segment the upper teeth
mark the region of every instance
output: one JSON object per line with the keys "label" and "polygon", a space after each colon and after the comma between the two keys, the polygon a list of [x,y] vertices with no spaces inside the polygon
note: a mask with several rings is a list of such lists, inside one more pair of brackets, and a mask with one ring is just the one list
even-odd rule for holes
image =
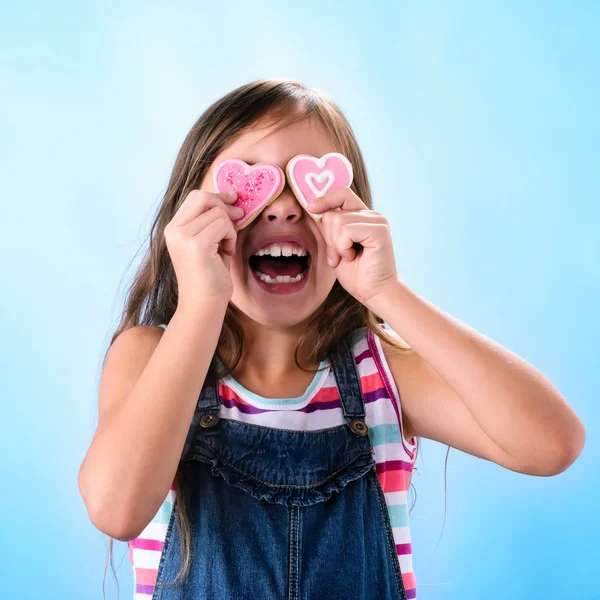
{"label": "upper teeth", "polygon": [[287,256],[295,255],[300,256],[305,256],[309,253],[306,250],[298,247],[294,247],[288,244],[274,244],[260,249],[253,255],[263,256],[261,255],[282,256],[280,255]]}

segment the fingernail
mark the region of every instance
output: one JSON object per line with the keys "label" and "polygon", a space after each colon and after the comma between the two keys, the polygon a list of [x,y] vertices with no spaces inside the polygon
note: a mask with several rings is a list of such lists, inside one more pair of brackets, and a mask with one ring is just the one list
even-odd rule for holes
{"label": "fingernail", "polygon": [[331,257],[328,257],[327,260],[327,264],[331,267],[333,267],[334,261],[335,260]]}
{"label": "fingernail", "polygon": [[234,190],[230,190],[226,192],[227,197],[231,199],[237,198],[237,192]]}

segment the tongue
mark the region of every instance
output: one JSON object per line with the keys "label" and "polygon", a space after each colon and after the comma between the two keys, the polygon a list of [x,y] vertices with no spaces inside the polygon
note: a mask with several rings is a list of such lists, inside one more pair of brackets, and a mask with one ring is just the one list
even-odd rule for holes
{"label": "tongue", "polygon": [[257,259],[257,270],[273,278],[287,275],[294,278],[304,270],[304,264],[301,259],[290,257],[282,259],[283,258],[277,258],[262,256]]}

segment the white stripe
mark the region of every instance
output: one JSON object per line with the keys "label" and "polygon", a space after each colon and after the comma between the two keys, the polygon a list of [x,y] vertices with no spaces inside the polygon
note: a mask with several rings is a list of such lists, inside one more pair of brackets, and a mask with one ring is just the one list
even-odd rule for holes
{"label": "white stripe", "polygon": [[400,562],[400,568],[402,573],[409,573],[413,572],[413,565],[412,554],[403,555],[398,553],[399,564]]}
{"label": "white stripe", "polygon": [[398,543],[411,543],[410,530],[409,526],[403,526],[401,527],[393,527],[392,529],[394,540]]}
{"label": "white stripe", "polygon": [[158,569],[161,553],[160,551],[152,550],[139,549],[133,548],[133,563],[136,568],[152,569],[156,570]]}
{"label": "white stripe", "polygon": [[236,408],[226,408],[222,406],[220,412],[220,417],[240,421],[246,423],[259,425],[276,428],[291,429],[300,431],[307,430],[314,430],[331,427],[336,427],[344,424],[344,422],[341,410],[318,410],[312,413],[305,413],[297,411],[276,411],[256,415],[252,414],[242,413]]}
{"label": "white stripe", "polygon": [[166,533],[168,525],[156,522],[150,522],[142,532],[139,537],[144,539],[157,540],[164,541],[166,537]]}
{"label": "white stripe", "polygon": [[407,491],[396,491],[394,492],[385,492],[384,494],[387,504],[390,505],[407,504]]}
{"label": "white stripe", "polygon": [[374,446],[375,455],[374,455],[377,463],[392,460],[402,460],[408,462],[412,461],[401,443],[388,443]]}

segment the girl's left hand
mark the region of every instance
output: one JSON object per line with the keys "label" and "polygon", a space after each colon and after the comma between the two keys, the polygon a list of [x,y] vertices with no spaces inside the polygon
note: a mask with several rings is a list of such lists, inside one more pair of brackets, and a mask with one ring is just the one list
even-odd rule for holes
{"label": "girl's left hand", "polygon": [[387,219],[380,213],[369,209],[350,188],[344,186],[310,202],[310,212],[318,214],[323,213],[321,221],[316,222],[327,244],[328,264],[333,268],[341,285],[360,302],[367,307],[377,295],[393,286],[398,280],[390,229]]}

